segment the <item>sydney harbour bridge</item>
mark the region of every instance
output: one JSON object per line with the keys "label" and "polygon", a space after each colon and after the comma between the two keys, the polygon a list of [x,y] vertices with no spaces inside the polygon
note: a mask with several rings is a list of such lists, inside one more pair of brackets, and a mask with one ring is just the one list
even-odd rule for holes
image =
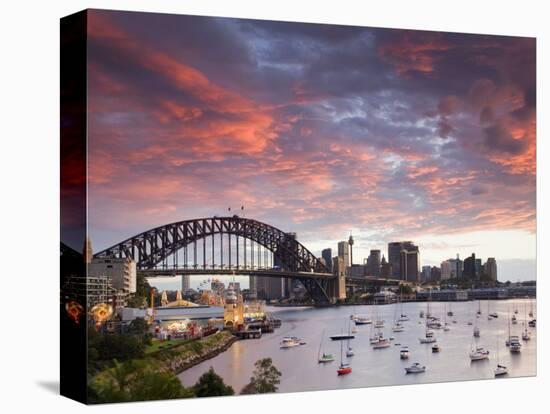
{"label": "sydney harbour bridge", "polygon": [[297,241],[294,234],[285,232],[263,222],[234,215],[235,216],[203,218],[176,222],[151,229],[129,238],[94,255],[99,258],[115,257],[120,258],[132,258],[136,263],[138,273],[148,277],[162,277],[192,275],[241,275],[297,279],[302,283],[310,296],[317,304],[330,303],[345,295],[345,275],[332,274],[325,265],[303,245]]}

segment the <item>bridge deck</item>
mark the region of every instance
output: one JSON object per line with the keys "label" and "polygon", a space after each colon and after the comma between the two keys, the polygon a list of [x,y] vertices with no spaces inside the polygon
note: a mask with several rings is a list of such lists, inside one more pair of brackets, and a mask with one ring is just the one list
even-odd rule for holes
{"label": "bridge deck", "polygon": [[301,272],[294,272],[272,269],[207,269],[182,268],[178,269],[138,269],[137,273],[146,277],[170,277],[186,275],[194,275],[198,276],[211,275],[224,275],[247,276],[261,276],[268,277],[291,278],[316,279],[333,279],[337,277],[331,273]]}

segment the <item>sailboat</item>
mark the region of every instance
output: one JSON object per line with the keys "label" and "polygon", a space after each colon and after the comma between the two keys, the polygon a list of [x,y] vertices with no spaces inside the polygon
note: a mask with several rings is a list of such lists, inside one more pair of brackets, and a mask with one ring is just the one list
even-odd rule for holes
{"label": "sailboat", "polygon": [[404,314],[403,309],[402,290],[402,285],[400,285],[400,299],[399,297],[400,305],[400,313],[399,322],[402,322],[410,320],[406,314]]}
{"label": "sailboat", "polygon": [[[473,336],[476,337],[480,337],[480,331],[478,326],[477,325],[477,319],[474,324],[473,332]],[[480,310],[478,310],[478,315],[480,314]]]}
{"label": "sailboat", "polygon": [[452,317],[454,314],[452,310],[452,303],[449,303],[449,310],[447,312],[447,316]]}
{"label": "sailboat", "polygon": [[394,324],[392,330],[394,332],[403,332],[404,330],[404,328],[400,321],[400,318],[397,318],[397,305],[396,303],[394,310]]}
{"label": "sailboat", "polygon": [[343,342],[341,342],[341,356],[339,368],[337,369],[337,373],[339,376],[344,375],[350,374],[352,371],[351,365],[346,362],[345,364],[343,357]]}
{"label": "sailboat", "polygon": [[318,362],[321,363],[325,363],[334,361],[335,357],[331,354],[326,354],[323,349],[323,352],[321,353],[323,345],[324,333],[324,329],[323,332],[320,343],[319,347],[318,356]]}
{"label": "sailboat", "polygon": [[[427,316],[426,320],[425,333],[425,337],[423,338],[419,338],[420,343],[423,344],[432,343],[436,342],[436,338],[435,338],[432,330],[430,330],[428,325],[429,323],[429,319]],[[429,313],[429,300],[427,303],[428,311],[428,315]]]}
{"label": "sailboat", "polygon": [[533,317],[533,308],[532,299],[529,299],[530,304],[530,308],[529,317]]}
{"label": "sailboat", "polygon": [[[354,352],[351,346],[350,345],[350,341],[348,338],[347,343],[346,357],[350,357],[354,355]],[[348,327],[348,331],[350,331],[351,325],[351,320]]]}
{"label": "sailboat", "polygon": [[478,301],[478,308],[477,315],[481,315],[481,303],[479,299]]}
{"label": "sailboat", "polygon": [[[453,312],[445,312],[444,317],[444,326],[443,330],[447,332],[448,331],[450,331],[450,328],[447,322],[447,315],[450,315],[448,314]],[[446,302],[445,305],[445,309],[446,311]]]}
{"label": "sailboat", "polygon": [[525,342],[526,341],[530,340],[530,333],[527,328],[527,322],[526,324],[527,319],[526,306],[525,307],[525,317],[523,322],[524,330],[522,334],[522,338]]}
{"label": "sailboat", "polygon": [[506,366],[500,364],[499,359],[499,350],[498,335],[497,338],[497,366],[494,371],[495,378],[496,377],[508,374],[508,370]]}

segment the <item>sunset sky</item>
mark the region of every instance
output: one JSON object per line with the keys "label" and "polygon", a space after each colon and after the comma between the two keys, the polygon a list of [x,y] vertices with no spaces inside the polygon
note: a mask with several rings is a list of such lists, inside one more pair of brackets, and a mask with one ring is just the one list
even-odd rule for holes
{"label": "sunset sky", "polygon": [[355,239],[354,259],[357,264],[375,247],[387,255],[387,242],[410,239],[420,245],[422,264],[436,264],[457,254],[497,258],[500,280],[535,279],[536,187],[535,38],[506,37],[140,13],[89,11],[88,70],[89,220],[90,232],[96,252],[149,228],[180,220],[227,214],[227,208],[245,206],[245,215],[298,234],[298,239],[316,254],[353,234]]}

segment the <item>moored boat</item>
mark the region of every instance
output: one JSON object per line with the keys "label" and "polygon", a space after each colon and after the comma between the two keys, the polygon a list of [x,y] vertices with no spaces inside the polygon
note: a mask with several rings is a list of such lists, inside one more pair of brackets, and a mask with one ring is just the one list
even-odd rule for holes
{"label": "moored boat", "polygon": [[411,367],[406,367],[405,370],[407,374],[418,373],[420,373],[425,372],[426,368],[425,366],[418,364],[420,363],[415,363],[410,366]]}

